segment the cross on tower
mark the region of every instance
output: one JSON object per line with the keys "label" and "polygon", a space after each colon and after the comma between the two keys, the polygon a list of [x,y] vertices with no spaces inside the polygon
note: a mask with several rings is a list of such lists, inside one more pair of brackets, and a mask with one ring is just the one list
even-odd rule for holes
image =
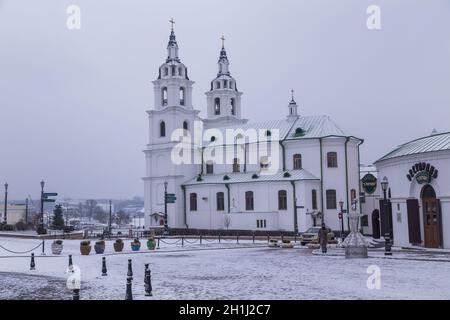
{"label": "cross on tower", "polygon": [[173,32],[173,26],[175,23],[174,19],[172,17],[171,20],[168,21],[171,23],[171,29]]}
{"label": "cross on tower", "polygon": [[222,46],[224,49],[224,41],[226,40],[223,34],[221,38],[220,38],[222,41]]}
{"label": "cross on tower", "polygon": [[292,101],[294,101],[294,89],[291,89]]}

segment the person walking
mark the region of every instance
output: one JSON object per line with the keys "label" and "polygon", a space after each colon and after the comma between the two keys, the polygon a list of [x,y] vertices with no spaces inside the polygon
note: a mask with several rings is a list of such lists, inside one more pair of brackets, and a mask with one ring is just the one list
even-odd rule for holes
{"label": "person walking", "polygon": [[327,253],[328,234],[328,227],[327,229],[325,225],[323,222],[321,228],[319,231],[319,240],[322,251],[322,253]]}

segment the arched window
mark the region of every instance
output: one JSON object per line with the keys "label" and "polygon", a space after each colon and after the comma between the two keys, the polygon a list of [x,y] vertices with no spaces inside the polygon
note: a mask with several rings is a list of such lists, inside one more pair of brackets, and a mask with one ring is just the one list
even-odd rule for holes
{"label": "arched window", "polygon": [[240,172],[240,167],[239,160],[238,158],[234,158],[233,161],[233,173],[237,173]]}
{"label": "arched window", "polygon": [[188,123],[189,122],[185,121],[183,123],[183,134],[186,136],[188,133],[189,128]]}
{"label": "arched window", "polygon": [[294,170],[298,170],[302,169],[302,158],[301,154],[295,154],[293,157],[293,168]]}
{"label": "arched window", "polygon": [[166,126],[164,121],[161,121],[160,124],[160,137],[165,137],[166,135]]}
{"label": "arched window", "polygon": [[351,193],[350,191],[351,197],[351,201],[355,200],[357,196],[356,194],[356,190],[355,189],[351,189]]}
{"label": "arched window", "polygon": [[166,66],[164,69],[164,75],[167,76],[168,76],[169,72],[168,68]]}
{"label": "arched window", "polygon": [[226,88],[228,87],[228,81],[227,80],[223,80],[223,87]]}
{"label": "arched window", "polygon": [[326,197],[327,209],[337,209],[336,192],[336,190],[327,190],[326,193]]}
{"label": "arched window", "polygon": [[220,98],[215,98],[214,103],[214,114],[216,115],[220,115]]}
{"label": "arched window", "polygon": [[230,89],[233,89],[233,83],[234,82],[230,81],[229,86]]}
{"label": "arched window", "polygon": [[161,97],[162,101],[160,102],[162,102],[162,106],[167,106],[168,102],[168,98],[167,89],[168,88],[164,87],[162,89]]}
{"label": "arched window", "polygon": [[317,190],[313,189],[311,194],[312,198],[312,208],[313,210],[317,210],[318,206],[317,208]]}
{"label": "arched window", "polygon": [[247,211],[254,210],[254,196],[252,191],[248,191],[246,192],[245,193],[245,201],[246,207],[245,207]]}
{"label": "arched window", "polygon": [[217,81],[216,84],[216,89],[220,89],[221,85],[220,86],[220,81]]}
{"label": "arched window", "polygon": [[279,190],[278,193],[278,210],[287,210],[287,194],[286,190]]}
{"label": "arched window", "polygon": [[216,195],[217,212],[218,211],[224,211],[225,207],[224,194],[223,192],[218,192]]}
{"label": "arched window", "polygon": [[206,164],[206,173],[209,174],[213,174],[214,172],[214,165],[212,161],[208,161]]}
{"label": "arched window", "polygon": [[211,136],[210,141],[213,142],[217,139],[216,138],[215,136]]}
{"label": "arched window", "polygon": [[183,76],[183,71],[182,67],[179,67],[178,71],[179,75],[179,76]]}
{"label": "arched window", "polygon": [[195,193],[191,193],[190,196],[190,211],[197,211],[197,194]]}
{"label": "arched window", "polygon": [[175,66],[171,66],[171,74],[172,76],[176,76],[176,67]]}
{"label": "arched window", "polygon": [[338,167],[337,158],[337,153],[335,152],[328,152],[327,155],[327,160],[328,168],[336,168]]}
{"label": "arched window", "polygon": [[232,115],[236,115],[235,104],[235,99],[233,98],[231,98],[231,105],[230,103],[231,113]]}
{"label": "arched window", "polygon": [[179,93],[180,105],[184,106],[185,104],[185,89],[182,87],[180,87]]}

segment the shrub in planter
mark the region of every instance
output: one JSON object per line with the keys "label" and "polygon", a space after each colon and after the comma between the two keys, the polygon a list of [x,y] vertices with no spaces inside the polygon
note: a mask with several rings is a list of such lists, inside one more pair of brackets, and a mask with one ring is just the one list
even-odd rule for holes
{"label": "shrub in planter", "polygon": [[114,243],[113,245],[115,252],[122,252],[123,248],[124,248],[124,244],[122,240],[123,239],[117,239]]}
{"label": "shrub in planter", "polygon": [[131,243],[131,247],[132,251],[139,251],[141,246],[141,244],[138,238],[135,238],[133,242]]}
{"label": "shrub in planter", "polygon": [[89,255],[91,251],[91,248],[90,241],[86,241],[81,241],[80,246],[80,251],[82,255]]}
{"label": "shrub in planter", "polygon": [[15,225],[15,230],[19,231],[23,231],[27,230],[27,224],[22,220],[18,221]]}
{"label": "shrub in planter", "polygon": [[69,233],[74,231],[74,226],[66,226],[63,228],[63,232],[65,233]]}
{"label": "shrub in planter", "polygon": [[150,237],[147,241],[147,248],[150,250],[154,250],[156,246],[156,243],[154,238],[152,237]]}
{"label": "shrub in planter", "polygon": [[96,241],[94,248],[97,255],[98,254],[103,254],[105,250],[105,241],[103,240],[99,240],[101,241]]}
{"label": "shrub in planter", "polygon": [[43,235],[47,234],[47,229],[41,225],[39,227],[38,225],[37,231],[36,229],[38,235]]}
{"label": "shrub in planter", "polygon": [[54,240],[51,246],[52,254],[59,255],[60,255],[63,249],[63,241],[61,240]]}

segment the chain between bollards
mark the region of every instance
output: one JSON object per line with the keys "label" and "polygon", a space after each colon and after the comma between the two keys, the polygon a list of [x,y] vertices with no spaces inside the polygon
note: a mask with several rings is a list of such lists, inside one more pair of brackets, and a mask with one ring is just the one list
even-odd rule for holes
{"label": "chain between bollards", "polygon": [[102,257],[102,276],[107,276],[106,258],[107,257]]}
{"label": "chain between bollards", "polygon": [[126,291],[125,300],[133,300],[132,289],[132,279],[131,277],[127,277]]}
{"label": "chain between bollards", "polygon": [[31,259],[30,266],[30,270],[35,270],[35,264],[34,253],[31,253]]}

